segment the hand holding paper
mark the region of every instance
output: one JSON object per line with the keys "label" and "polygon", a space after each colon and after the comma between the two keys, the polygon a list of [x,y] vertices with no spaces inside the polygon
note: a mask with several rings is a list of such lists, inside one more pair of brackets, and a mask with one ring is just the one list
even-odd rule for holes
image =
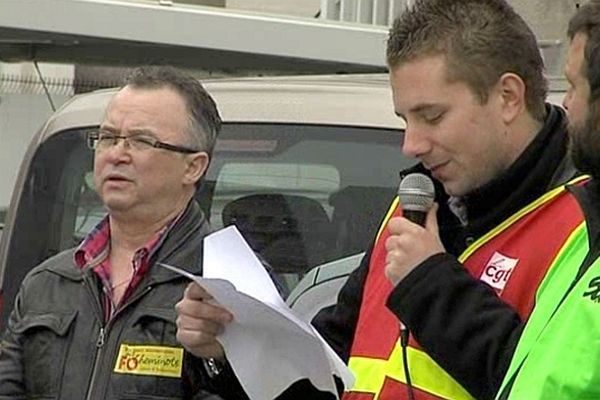
{"label": "hand holding paper", "polygon": [[192,282],[185,290],[183,299],[175,306],[179,316],[177,320],[177,338],[180,342],[185,344],[187,349],[193,354],[198,357],[224,359],[224,351],[220,343],[216,340],[216,336],[221,334],[225,329],[225,325],[233,320],[233,315],[225,309],[209,302],[213,297],[205,290],[197,284]]}
{"label": "hand holding paper", "polygon": [[[188,288],[186,295],[178,307],[180,314],[178,325],[183,325],[185,329],[180,339],[189,351],[211,357],[222,354],[215,341],[220,342],[230,364],[245,391],[252,400],[272,400],[296,381],[307,378],[317,389],[337,393],[333,375],[340,377],[347,388],[353,384],[353,377],[350,371],[312,327],[295,316],[282,300],[268,274],[235,227],[229,227],[206,237],[204,247],[203,277],[198,277],[169,266],[164,266],[184,274],[203,288],[198,291]],[[222,309],[228,310],[234,316],[230,323],[226,312]],[[202,303],[202,312],[192,311],[193,307],[199,307]],[[196,328],[201,327],[201,334],[195,336]]]}

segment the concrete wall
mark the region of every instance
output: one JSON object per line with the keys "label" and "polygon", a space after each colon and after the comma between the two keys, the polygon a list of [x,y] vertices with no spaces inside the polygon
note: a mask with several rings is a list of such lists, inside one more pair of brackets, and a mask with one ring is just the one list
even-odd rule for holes
{"label": "concrete wall", "polygon": [[[549,54],[550,58],[548,62],[555,65],[548,65],[549,73],[553,75],[561,73],[567,40],[565,34],[569,18],[576,11],[576,4],[583,4],[586,0],[507,0],[518,11],[533,29],[538,39],[550,41],[559,39],[562,43],[559,48],[554,51],[555,54]],[[225,7],[236,9],[308,17],[314,17],[321,7],[321,0],[226,0]],[[206,0],[174,0],[178,1],[195,1],[199,3]]]}
{"label": "concrete wall", "polygon": [[314,17],[319,10],[320,6],[320,0],[170,0],[174,3],[181,3],[201,5],[217,6],[240,10],[261,12],[264,13],[289,15],[303,17]]}
{"label": "concrete wall", "polygon": [[253,11],[268,13],[280,14],[311,18],[317,14],[320,8],[320,0],[226,0],[226,7],[234,9]]}
{"label": "concrete wall", "polygon": [[[574,13],[577,4],[585,3],[585,0],[507,0],[524,18],[530,25],[539,39],[548,41],[557,40],[562,42],[559,48],[549,54],[550,58],[548,67],[550,75],[561,74],[567,40],[565,33],[569,18]],[[224,6],[228,8],[249,11],[305,17],[312,18],[319,12],[321,5],[321,0],[171,0],[176,3],[185,3]],[[413,0],[404,0],[408,2]]]}
{"label": "concrete wall", "polygon": [[569,18],[576,11],[576,2],[572,0],[508,0],[511,4],[524,18],[529,23],[540,38],[549,39],[565,39],[565,33]]}
{"label": "concrete wall", "polygon": [[576,12],[576,3],[583,3],[586,1],[564,0],[509,0],[509,3],[519,12],[532,28],[538,39],[551,40],[560,40],[561,44],[557,52],[557,65],[553,66],[548,62],[546,63],[550,73],[556,73],[561,74],[568,43],[566,32],[569,19]]}

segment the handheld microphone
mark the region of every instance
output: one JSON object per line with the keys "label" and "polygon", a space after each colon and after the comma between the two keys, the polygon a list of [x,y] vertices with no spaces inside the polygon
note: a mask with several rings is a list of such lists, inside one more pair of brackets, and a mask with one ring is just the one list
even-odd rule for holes
{"label": "handheld microphone", "polygon": [[426,215],[433,205],[435,194],[435,189],[432,180],[427,176],[421,173],[412,173],[405,176],[400,183],[398,190],[398,194],[402,210],[403,216],[412,222],[421,226],[425,226]]}
{"label": "handheld microphone", "polygon": [[[411,173],[403,178],[398,189],[398,194],[403,216],[412,222],[421,226],[425,226],[426,217],[427,213],[433,205],[435,194],[435,189],[432,180],[427,176],[421,173]],[[408,399],[413,400],[415,399],[410,373],[407,349],[410,335],[409,329],[400,321],[400,343],[402,350],[403,367],[406,380]]]}

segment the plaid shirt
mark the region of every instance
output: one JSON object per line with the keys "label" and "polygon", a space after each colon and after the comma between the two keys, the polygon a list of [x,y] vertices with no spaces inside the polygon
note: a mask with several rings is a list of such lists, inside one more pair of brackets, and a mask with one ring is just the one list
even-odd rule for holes
{"label": "plaid shirt", "polygon": [[[118,307],[126,301],[132,294],[148,270],[150,257],[162,243],[166,235],[165,234],[178,218],[164,227],[159,231],[142,247],[137,250],[134,255],[132,261],[133,273],[126,289],[118,305],[114,298],[114,286],[111,281],[111,268],[110,261],[108,256],[110,252],[110,224],[108,215],[90,232],[79,246],[75,253],[74,257],[76,265],[82,269],[91,268],[101,280],[103,287],[102,303],[105,322],[108,322],[113,316]],[[117,286],[121,283],[117,282]]]}

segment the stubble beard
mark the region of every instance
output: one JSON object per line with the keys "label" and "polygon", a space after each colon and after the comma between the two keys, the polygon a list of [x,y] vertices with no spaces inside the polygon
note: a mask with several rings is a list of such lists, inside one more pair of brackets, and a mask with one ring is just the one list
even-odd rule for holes
{"label": "stubble beard", "polygon": [[589,174],[596,179],[600,178],[600,127],[598,127],[598,120],[599,112],[597,104],[592,104],[583,125],[579,125],[575,123],[570,123],[568,127],[570,138],[570,148],[569,146],[570,155],[575,166],[580,172]]}

